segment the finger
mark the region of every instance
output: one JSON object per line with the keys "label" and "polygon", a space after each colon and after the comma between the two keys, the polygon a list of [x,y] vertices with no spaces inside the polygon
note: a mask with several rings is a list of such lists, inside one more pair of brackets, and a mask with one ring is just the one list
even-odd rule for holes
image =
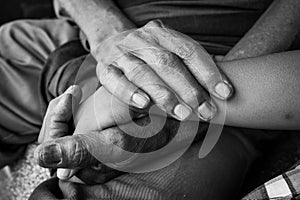
{"label": "finger", "polygon": [[99,163],[95,165],[87,168],[79,169],[69,169],[61,168],[57,169],[57,177],[61,180],[77,183],[82,183],[91,185],[100,184],[104,183],[121,174],[122,173],[118,171],[110,168],[100,163]]}
{"label": "finger", "polygon": [[100,81],[103,86],[115,96],[120,99],[127,104],[137,108],[142,109],[146,108],[149,104],[150,100],[147,94],[146,94],[136,86],[129,81],[128,80],[120,70],[115,67],[111,65],[108,65],[103,71],[100,76]]}
{"label": "finger", "polygon": [[79,169],[72,169],[61,168],[57,169],[57,177],[61,180],[67,180],[74,176],[75,173],[79,171]]}
{"label": "finger", "polygon": [[171,116],[181,121],[187,119],[191,115],[192,111],[190,107],[179,97],[181,96],[176,96],[176,94],[149,66],[149,65],[144,62],[140,59],[132,55],[128,54],[124,54],[124,55],[114,62],[114,65],[121,69],[125,75],[127,79],[147,93],[150,97],[153,102],[160,108]]}
{"label": "finger", "polygon": [[[160,47],[152,44],[148,44],[143,37],[136,34],[132,34],[127,38],[129,42],[123,42],[120,47],[124,50],[128,51],[132,54],[145,62],[155,72],[154,76],[158,76],[187,104],[192,107],[195,113],[201,120],[208,121],[212,119],[216,113],[216,106],[207,93],[195,79],[177,56],[171,52]],[[121,66],[125,64],[124,60],[122,56],[119,60],[118,65]],[[139,68],[140,69],[132,71],[137,74],[137,71],[143,69]],[[140,88],[142,86],[137,84]],[[147,89],[144,91],[148,93]],[[145,76],[149,76],[147,73]]]}
{"label": "finger", "polygon": [[[147,93],[150,97],[152,101],[156,104],[163,110],[170,115],[179,120],[184,120],[188,118],[192,112],[192,111],[184,102],[179,100],[174,93],[170,90],[168,86],[159,79],[155,73],[148,70],[146,73],[145,78],[148,78],[143,85],[147,85],[148,88],[152,87],[151,91],[152,95]],[[115,82],[109,80],[113,77],[107,78],[107,66],[108,66],[120,58],[124,57],[124,53],[119,47],[115,45],[109,45],[114,43],[109,40],[103,46],[100,50],[103,51],[104,47],[108,47],[106,53],[109,56],[105,57],[101,57],[102,59],[98,62],[97,69],[97,75],[100,81],[105,79],[106,85],[106,89],[113,93],[115,92],[108,88],[115,88]],[[125,92],[120,90],[119,89],[119,93],[123,93],[132,94],[132,89],[129,88],[134,88],[134,86],[130,86]],[[126,95],[120,98],[123,102],[128,103],[128,99],[130,95]],[[125,75],[129,81],[133,82],[129,76]],[[143,66],[141,67],[146,67],[140,71],[143,72],[143,70],[147,70],[148,67]],[[142,63],[138,63],[138,65],[135,65],[134,68],[138,67]],[[133,70],[133,67],[130,67],[130,70]],[[140,98],[136,101],[142,101]],[[131,99],[135,98],[134,94]],[[146,65],[143,62],[142,65]],[[130,34],[129,32],[126,36]],[[136,62],[133,64],[137,64]],[[123,72],[126,70],[122,70]],[[137,84],[134,85],[137,86]],[[125,98],[125,100],[122,99]]]}
{"label": "finger", "polygon": [[173,30],[167,28],[163,25],[161,21],[157,20],[150,22],[140,30],[146,33],[151,34],[160,45],[179,56],[202,86],[206,87],[207,90],[216,97],[223,100],[228,99],[233,93],[233,88],[228,79],[218,68],[211,57],[203,47],[197,42],[185,35]]}
{"label": "finger", "polygon": [[65,135],[68,134],[68,124],[70,120],[72,117],[73,112],[72,111],[73,106],[79,104],[82,94],[80,87],[78,86],[73,85],[68,88],[63,94],[56,98],[51,101],[49,105],[43,122],[42,129],[41,129],[38,141],[41,143],[45,141],[50,140],[54,138],[60,137]]}

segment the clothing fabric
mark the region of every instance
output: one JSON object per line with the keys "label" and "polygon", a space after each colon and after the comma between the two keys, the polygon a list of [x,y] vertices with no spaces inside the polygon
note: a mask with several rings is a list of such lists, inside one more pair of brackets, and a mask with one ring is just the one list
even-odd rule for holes
{"label": "clothing fabric", "polygon": [[62,20],[29,20],[25,21],[17,21],[3,25],[0,29],[0,96],[0,168],[5,165],[10,163],[23,153],[26,145],[36,140],[43,120],[43,114],[41,114],[41,106],[46,107],[45,103],[40,101],[41,97],[40,88],[40,80],[43,69],[50,53],[63,44],[71,40],[78,39],[78,29],[73,27],[68,23]]}
{"label": "clothing fabric", "polygon": [[251,192],[242,199],[243,200],[269,200],[273,199],[288,200],[296,200],[300,199],[300,165],[298,164],[292,169],[276,177],[260,186]]}
{"label": "clothing fabric", "polygon": [[33,193],[30,200],[37,200],[42,199],[46,200],[61,199],[83,200],[87,199],[132,200],[151,200],[208,199],[217,200],[232,199],[236,199],[237,197],[245,175],[253,158],[250,153],[236,136],[235,131],[229,128],[225,128],[220,140],[211,153],[203,159],[199,159],[198,155],[201,142],[196,143],[190,147],[188,151],[179,159],[170,165],[162,169],[153,172],[143,173],[127,173],[111,180],[103,184],[93,185],[87,185],[77,184],[59,181],[55,178],[42,183]]}
{"label": "clothing fabric", "polygon": [[[114,0],[115,2],[128,18],[139,27],[143,26],[148,22],[155,19],[160,19],[168,26],[180,32],[188,35],[199,42],[209,53],[216,54],[225,55],[253,25],[270,4],[274,0]],[[66,18],[70,20],[66,14],[56,1],[54,0],[54,5],[57,16],[61,18]],[[82,38],[84,47],[86,43],[85,37]]]}

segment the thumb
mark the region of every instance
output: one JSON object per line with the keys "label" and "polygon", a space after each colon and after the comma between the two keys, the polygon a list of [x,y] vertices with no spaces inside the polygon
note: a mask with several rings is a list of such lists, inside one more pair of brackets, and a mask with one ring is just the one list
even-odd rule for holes
{"label": "thumb", "polygon": [[[89,167],[100,162],[103,163],[121,163],[135,156],[140,155],[142,159],[146,153],[157,151],[173,140],[176,135],[179,134],[174,144],[178,149],[187,141],[194,138],[194,134],[190,134],[191,127],[195,128],[198,122],[186,122],[182,124],[175,120],[169,120],[165,123],[160,117],[154,116],[152,118],[146,117],[133,122],[99,131],[94,131],[84,134],[75,134],[71,136],[67,136],[46,142],[37,147],[35,154],[40,166],[48,168],[65,168],[72,169]],[[158,134],[153,135],[153,132]]]}
{"label": "thumb", "polygon": [[49,141],[43,143],[36,148],[35,153],[35,157],[38,161],[39,165],[46,168],[66,168],[70,169],[83,168],[93,164],[97,163],[97,161],[89,152],[90,146],[90,141],[87,140],[85,135],[75,135],[73,136],[67,136]]}

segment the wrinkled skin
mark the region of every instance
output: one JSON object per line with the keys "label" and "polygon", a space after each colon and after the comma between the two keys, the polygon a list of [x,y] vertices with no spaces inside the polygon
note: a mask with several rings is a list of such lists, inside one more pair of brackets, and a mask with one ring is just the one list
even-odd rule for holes
{"label": "wrinkled skin", "polygon": [[97,75],[102,85],[112,94],[127,104],[140,109],[143,109],[150,105],[150,100],[171,116],[181,121],[185,120],[194,112],[201,120],[208,121],[212,119],[217,111],[217,107],[211,99],[209,93],[218,99],[225,100],[229,98],[233,93],[233,89],[227,77],[220,71],[211,57],[201,45],[189,37],[183,34],[168,28],[159,20],[148,22],[144,27],[137,29],[130,30],[109,38],[92,49],[92,53],[98,62],[97,71]]}

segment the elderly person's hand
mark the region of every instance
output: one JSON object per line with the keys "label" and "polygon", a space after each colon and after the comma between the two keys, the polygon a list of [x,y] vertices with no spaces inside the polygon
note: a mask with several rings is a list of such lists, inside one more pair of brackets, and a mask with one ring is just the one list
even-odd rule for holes
{"label": "elderly person's hand", "polygon": [[217,108],[208,93],[219,99],[224,100],[228,99],[233,93],[233,89],[229,81],[223,73],[219,70],[211,57],[199,43],[185,35],[165,27],[162,22],[156,20],[148,23],[143,27],[138,29],[125,32],[106,40],[97,46],[92,46],[92,53],[98,62],[97,71],[97,76],[104,87],[110,92],[124,102],[136,108],[143,109],[147,107],[151,101],[171,116],[181,121],[187,119],[193,112],[201,119],[208,122],[216,114]]}
{"label": "elderly person's hand", "polygon": [[[203,133],[207,126],[203,126],[198,130],[198,121],[187,121],[182,124],[177,120],[169,119],[165,120],[160,116],[155,115],[150,117],[146,117],[135,120],[128,123],[133,115],[126,115],[128,108],[125,104],[118,100],[111,107],[111,99],[114,97],[102,87],[101,87],[83,103],[79,107],[79,109],[74,116],[72,114],[72,106],[77,109],[81,96],[81,89],[77,86],[72,86],[62,95],[51,101],[47,111],[38,142],[43,143],[36,149],[36,156],[41,166],[49,168],[58,168],[57,174],[60,179],[78,182],[78,178],[85,183],[91,184],[102,183],[122,173],[101,164],[102,162],[107,163],[122,162],[132,156],[132,153],[143,153],[155,151],[163,147],[167,144],[179,133],[181,140],[176,143],[186,144],[182,141],[192,142],[198,132]],[[67,136],[73,133],[73,128],[69,129],[72,124],[72,116],[73,116],[76,127],[73,136]],[[117,122],[121,125],[115,126]],[[102,102],[96,104],[94,102]],[[175,146],[180,148],[180,145]],[[158,115],[164,113],[157,113]]]}
{"label": "elderly person's hand", "polygon": [[[73,85],[68,88],[65,92],[50,102],[45,116],[38,140],[41,146],[37,148],[35,157],[38,159],[40,165],[49,168],[56,168],[59,166],[53,166],[53,163],[59,162],[57,159],[65,161],[59,164],[62,165],[68,163],[64,170],[60,168],[57,171],[58,178],[65,180],[71,178],[71,182],[80,182],[84,181],[84,183],[91,184],[102,183],[120,174],[120,172],[109,168],[93,159],[89,160],[91,161],[80,164],[85,166],[83,170],[79,170],[78,162],[74,162],[71,160],[78,158],[78,156],[82,156],[82,162],[88,158],[81,154],[82,152],[78,152],[81,148],[82,141],[78,138],[81,145],[74,146],[69,137],[64,139],[64,147],[69,149],[70,151],[64,153],[62,158],[58,157],[58,153],[62,153],[62,151],[57,152],[56,139],[65,137],[73,134],[75,125],[73,120],[74,113],[79,106],[79,103],[82,97],[82,92],[79,86]],[[102,121],[103,128],[110,125],[114,123],[112,118],[111,120],[107,119]],[[96,128],[95,120],[90,123],[90,129],[92,126],[95,130]],[[76,177],[72,178],[74,174],[76,173],[81,179]],[[89,109],[86,105],[82,107]],[[107,118],[111,117],[108,113]],[[103,90],[99,90],[104,92]]]}

